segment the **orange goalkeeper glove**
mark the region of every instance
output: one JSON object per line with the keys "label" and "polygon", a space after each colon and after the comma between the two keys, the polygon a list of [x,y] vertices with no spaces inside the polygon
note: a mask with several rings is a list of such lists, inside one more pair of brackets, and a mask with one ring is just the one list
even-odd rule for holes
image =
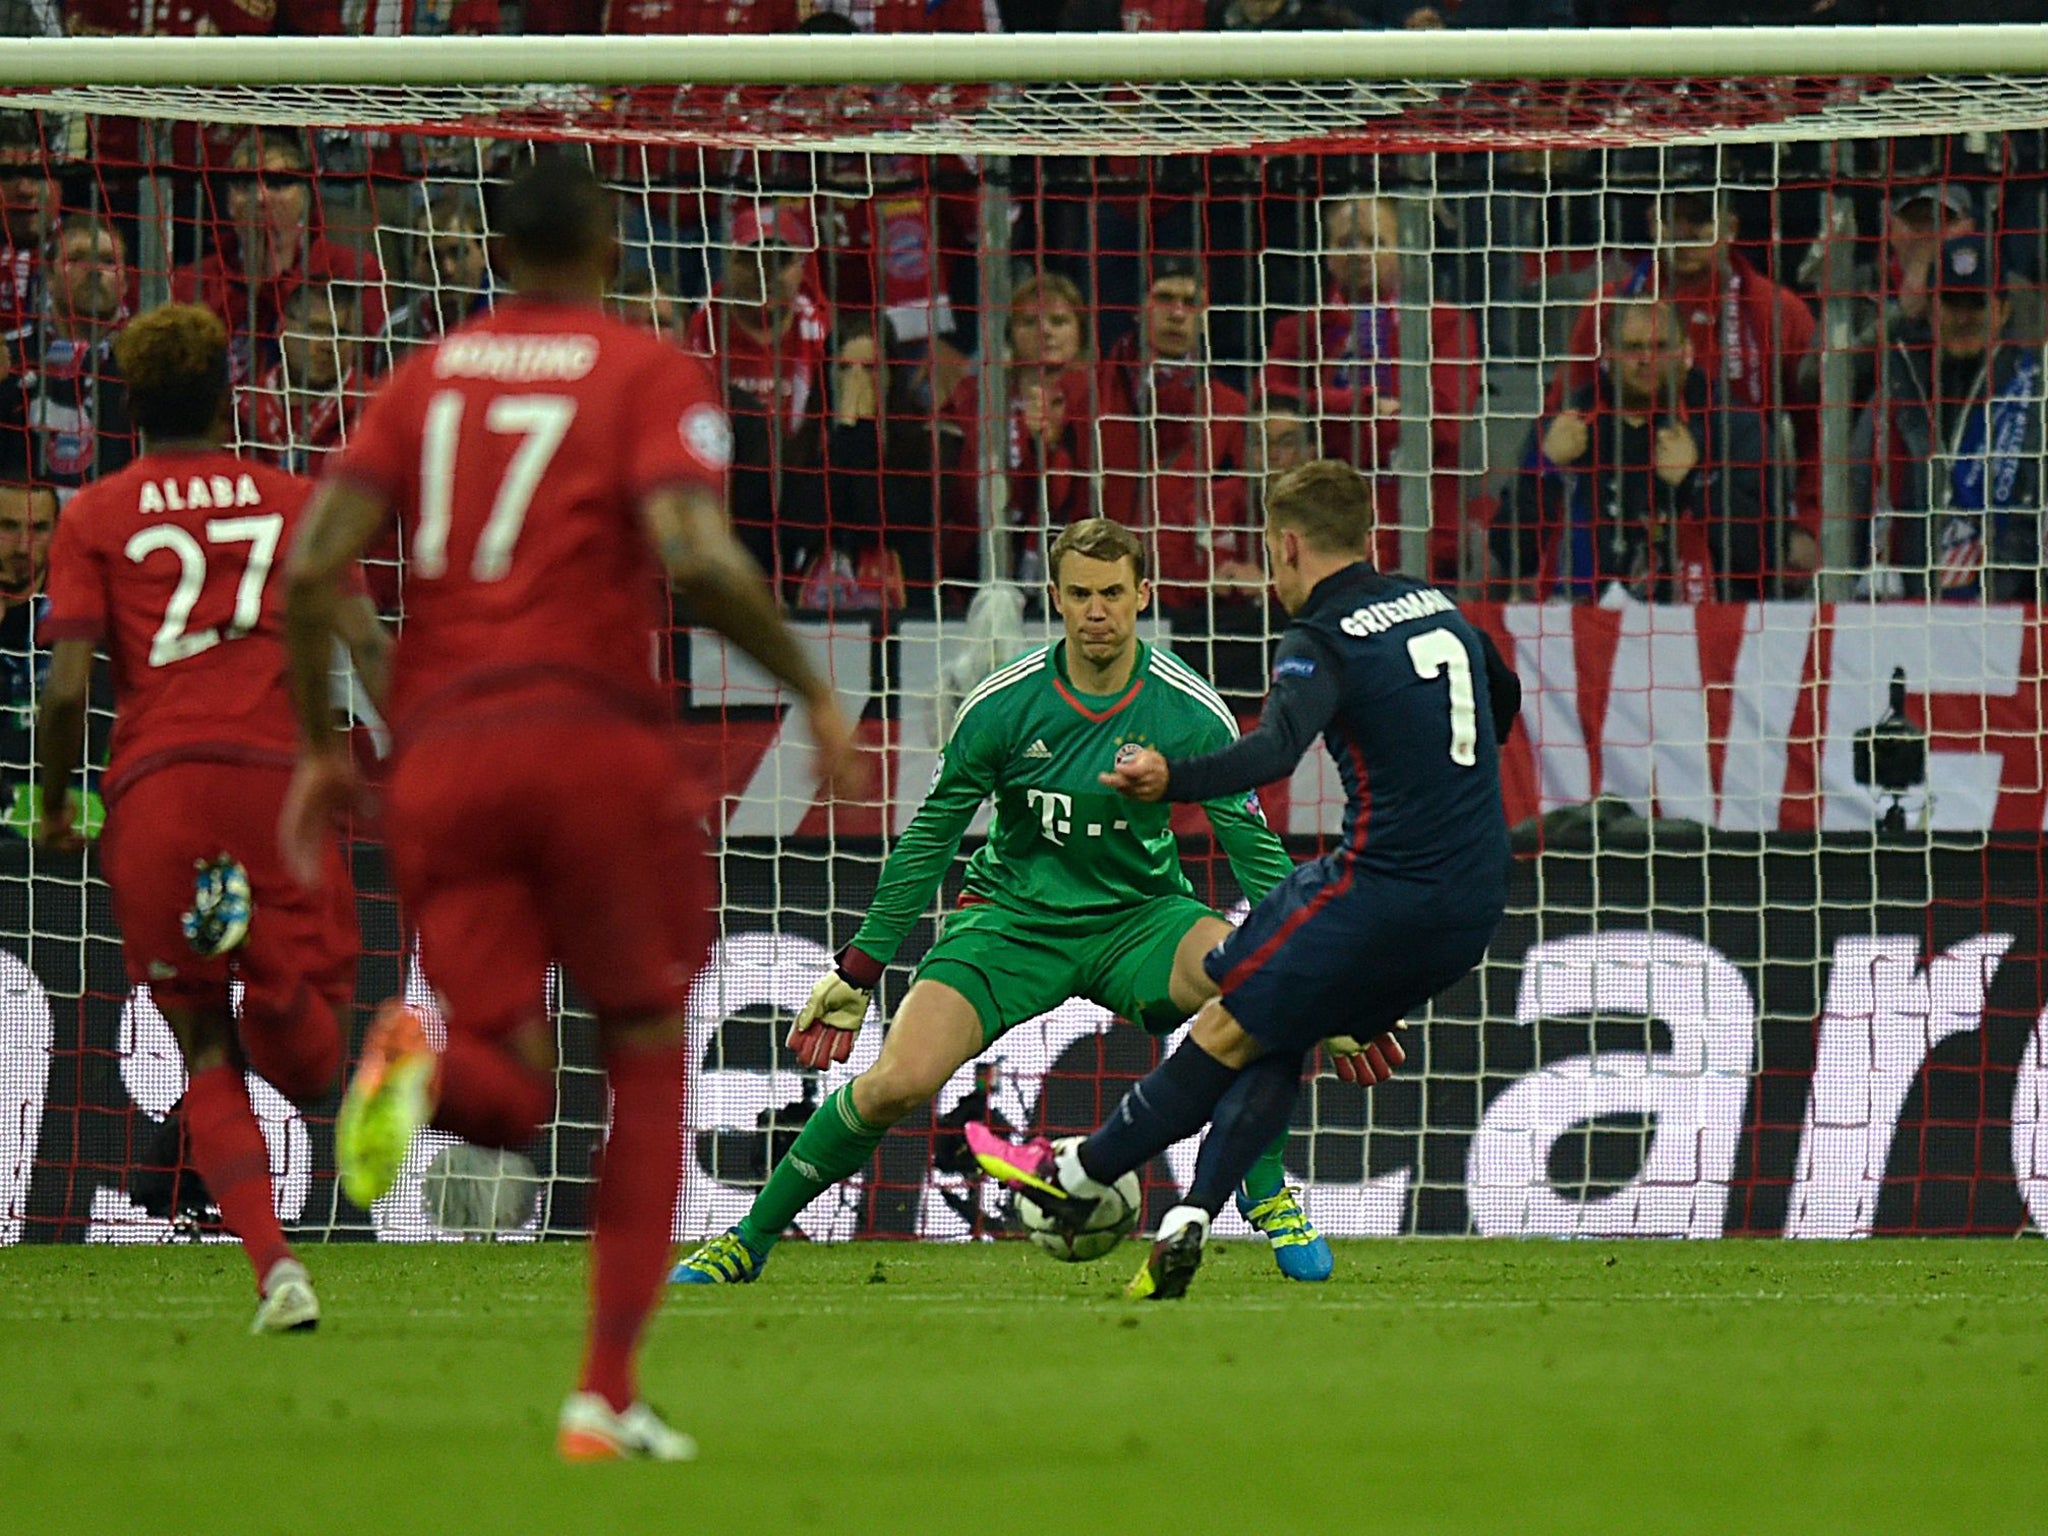
{"label": "orange goalkeeper glove", "polygon": [[1342,1081],[1370,1087],[1389,1080],[1407,1056],[1396,1034],[1408,1028],[1404,1019],[1392,1030],[1366,1045],[1349,1036],[1330,1036],[1322,1043],[1330,1055],[1336,1076]]}
{"label": "orange goalkeeper glove", "polygon": [[871,1004],[873,990],[880,977],[883,965],[850,946],[842,954],[837,965],[816,983],[785,1041],[802,1065],[819,1071],[848,1059]]}

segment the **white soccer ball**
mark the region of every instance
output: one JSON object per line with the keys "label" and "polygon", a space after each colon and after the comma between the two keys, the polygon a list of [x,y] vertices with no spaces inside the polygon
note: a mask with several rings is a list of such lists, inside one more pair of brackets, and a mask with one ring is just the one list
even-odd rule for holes
{"label": "white soccer ball", "polygon": [[[1137,1171],[1128,1172],[1116,1181],[1112,1198],[1101,1203],[1085,1227],[1077,1229],[1057,1223],[1026,1195],[1019,1193],[1014,1199],[1022,1224],[1033,1243],[1052,1257],[1063,1262],[1079,1262],[1097,1259],[1111,1252],[1137,1225],[1142,1208],[1142,1194]],[[1055,1144],[1062,1147],[1078,1143],[1081,1137],[1063,1138]]]}
{"label": "white soccer ball", "polygon": [[478,1147],[462,1141],[443,1148],[433,1159],[421,1179],[421,1197],[425,1212],[435,1225],[448,1232],[492,1235],[521,1229],[533,1216],[540,1184],[532,1163],[520,1153]]}

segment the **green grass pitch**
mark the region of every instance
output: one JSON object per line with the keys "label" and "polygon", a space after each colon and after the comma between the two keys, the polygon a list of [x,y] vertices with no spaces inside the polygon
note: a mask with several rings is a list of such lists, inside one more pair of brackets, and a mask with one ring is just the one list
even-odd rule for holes
{"label": "green grass pitch", "polygon": [[2019,1532],[2048,1530],[2048,1244],[2037,1242],[1570,1244],[1405,1241],[1339,1244],[1339,1275],[1322,1288],[1282,1283],[1261,1245],[1219,1245],[1186,1302],[1135,1306],[1116,1297],[1139,1249],[1090,1266],[1057,1266],[1025,1246],[784,1245],[761,1284],[669,1294],[646,1363],[647,1395],[703,1443],[696,1465],[564,1468],[551,1458],[550,1425],[577,1353],[586,1255],[579,1245],[312,1248],[308,1253],[328,1316],[318,1335],[249,1339],[247,1270],[230,1249],[13,1248],[0,1261],[0,1529],[30,1533],[603,1533],[1246,1532]]}

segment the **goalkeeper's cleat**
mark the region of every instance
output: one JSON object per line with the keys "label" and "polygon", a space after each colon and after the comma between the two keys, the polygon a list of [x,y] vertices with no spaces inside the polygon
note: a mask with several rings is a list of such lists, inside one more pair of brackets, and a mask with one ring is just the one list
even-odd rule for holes
{"label": "goalkeeper's cleat", "polygon": [[565,1401],[558,1418],[557,1453],[565,1460],[578,1463],[640,1459],[669,1462],[693,1461],[698,1447],[691,1437],[670,1427],[647,1404],[638,1402],[616,1413],[599,1393],[575,1392]]}
{"label": "goalkeeper's cleat", "polygon": [[253,913],[253,899],[248,874],[241,863],[225,851],[214,859],[196,861],[194,906],[180,917],[182,931],[195,953],[212,959],[232,951],[246,941]]}
{"label": "goalkeeper's cleat", "polygon": [[734,1228],[709,1240],[676,1265],[669,1278],[671,1283],[695,1285],[720,1285],[753,1283],[765,1267],[768,1255],[753,1249]]}
{"label": "goalkeeper's cleat", "polygon": [[982,1171],[1040,1208],[1052,1221],[1079,1229],[1085,1227],[1101,1203],[1098,1199],[1071,1194],[1060,1184],[1055,1143],[1042,1136],[1020,1143],[1011,1143],[982,1122],[970,1122],[962,1128],[966,1144]]}
{"label": "goalkeeper's cleat", "polygon": [[1240,1191],[1235,1202],[1239,1215],[1269,1240],[1276,1265],[1287,1279],[1305,1282],[1320,1282],[1329,1279],[1334,1270],[1334,1255],[1330,1244],[1308,1218],[1295,1189],[1284,1188],[1269,1198],[1253,1204]]}
{"label": "goalkeeper's cleat", "polygon": [[435,1057],[428,1047],[418,1014],[404,1002],[392,1001],[382,1005],[366,1039],[361,1060],[344,1094],[336,1122],[336,1152],[344,1191],[355,1204],[366,1210],[393,1187],[416,1134],[432,1115]]}
{"label": "goalkeeper's cleat", "polygon": [[1169,1300],[1182,1298],[1201,1264],[1209,1223],[1203,1212],[1184,1206],[1169,1212],[1143,1266],[1125,1289],[1128,1300]]}
{"label": "goalkeeper's cleat", "polygon": [[285,1258],[274,1262],[263,1281],[263,1294],[250,1329],[253,1335],[315,1330],[320,1318],[320,1307],[306,1268],[297,1259]]}

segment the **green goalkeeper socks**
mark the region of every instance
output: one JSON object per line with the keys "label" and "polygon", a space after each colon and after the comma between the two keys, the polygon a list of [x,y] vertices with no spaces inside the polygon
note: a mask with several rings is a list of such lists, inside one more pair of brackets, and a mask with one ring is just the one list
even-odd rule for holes
{"label": "green goalkeeper socks", "polygon": [[1279,1138],[1263,1153],[1245,1176],[1242,1189],[1248,1204],[1254,1206],[1278,1193],[1285,1187],[1287,1178],[1283,1157],[1289,1134],[1284,1130]]}
{"label": "green goalkeeper socks", "polygon": [[[753,1251],[765,1255],[776,1245],[801,1210],[825,1190],[866,1166],[888,1129],[871,1125],[855,1110],[850,1082],[830,1095],[814,1113],[736,1228]],[[1282,1158],[1288,1138],[1284,1132],[1262,1155],[1245,1177],[1243,1189],[1249,1203],[1255,1205],[1279,1192],[1287,1182]]]}
{"label": "green goalkeeper socks", "polygon": [[871,1125],[855,1110],[850,1082],[830,1095],[809,1120],[793,1145],[772,1171],[767,1182],[736,1230],[753,1251],[765,1255],[780,1239],[801,1210],[824,1191],[866,1165],[888,1129]]}

